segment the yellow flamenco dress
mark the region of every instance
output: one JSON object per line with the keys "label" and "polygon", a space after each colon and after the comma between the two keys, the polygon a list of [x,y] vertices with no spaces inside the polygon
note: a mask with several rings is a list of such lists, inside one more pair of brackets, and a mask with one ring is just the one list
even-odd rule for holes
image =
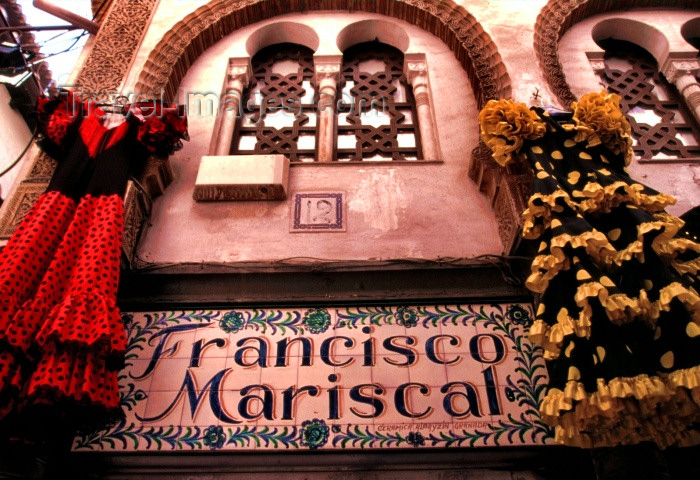
{"label": "yellow flamenco dress", "polygon": [[698,276],[700,245],[685,233],[683,220],[664,212],[675,200],[631,179],[626,168],[632,157],[630,126],[619,108],[619,96],[603,92],[588,94],[572,105],[572,112],[553,113],[507,100],[489,101],[479,115],[481,137],[492,150],[495,161],[504,166],[514,162],[526,162],[533,171],[533,193],[523,214],[522,236],[539,244],[526,285],[538,298],[536,318],[528,333],[531,340],[544,348],[549,376],[548,391],[539,409],[544,421],[555,427],[555,442],[587,448],[654,442],[661,448],[700,444],[700,304]]}

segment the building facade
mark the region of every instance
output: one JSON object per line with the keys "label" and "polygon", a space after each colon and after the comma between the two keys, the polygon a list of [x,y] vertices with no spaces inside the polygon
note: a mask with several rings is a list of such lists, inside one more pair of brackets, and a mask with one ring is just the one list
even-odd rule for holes
{"label": "building facade", "polygon": [[[510,0],[489,1],[389,0],[179,1],[113,0],[99,9],[100,31],[89,40],[67,88],[111,106],[122,100],[163,100],[186,106],[189,138],[171,157],[153,156],[127,186],[118,304],[128,332],[127,362],[119,383],[127,420],[75,438],[68,453],[48,457],[46,476],[79,462],[83,473],[101,478],[448,478],[592,478],[606,460],[585,450],[560,446],[536,410],[547,383],[542,352],[530,344],[526,334],[538,302],[524,285],[535,247],[519,239],[533,177],[525,166],[499,167],[479,136],[478,112],[492,99],[511,99],[529,105],[564,110],[584,94],[606,89],[620,93],[636,138],[629,176],[678,200],[667,212],[681,217],[700,204],[700,95],[698,53],[700,11],[696,1]],[[0,237],[8,239],[50,180],[55,162],[38,148],[0,211]],[[686,449],[646,455],[677,474],[687,476]],[[627,57],[639,46],[642,56]]]}
{"label": "building facade", "polygon": [[[24,175],[21,172],[26,153],[32,147],[35,123],[32,119],[33,106],[37,97],[51,82],[51,73],[45,63],[41,62],[27,66],[33,62],[41,59],[41,54],[33,36],[26,23],[20,6],[13,2],[1,2],[2,12],[2,37],[3,45],[1,74],[3,79],[0,93],[2,97],[3,115],[2,142],[6,147],[0,161],[0,201],[9,198],[16,180]],[[16,27],[16,31],[8,30]]]}

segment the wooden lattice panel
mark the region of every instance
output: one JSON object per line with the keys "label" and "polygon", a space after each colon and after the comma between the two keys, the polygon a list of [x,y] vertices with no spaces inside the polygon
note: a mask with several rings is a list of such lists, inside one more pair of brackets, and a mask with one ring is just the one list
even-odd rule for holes
{"label": "wooden lattice panel", "polygon": [[700,132],[690,113],[685,110],[683,103],[678,94],[659,73],[654,58],[625,42],[614,42],[609,46],[604,63],[604,69],[597,72],[607,86],[608,90],[621,96],[620,104],[630,123],[635,141],[633,148],[637,157],[641,160],[662,159],[683,159],[700,158]]}
{"label": "wooden lattice panel", "polygon": [[[338,125],[338,137],[354,135],[355,139],[354,148],[344,148],[339,144],[337,157],[341,160],[358,161],[381,158],[387,160],[416,160],[420,158],[420,148],[419,137],[416,123],[415,102],[403,71],[403,56],[401,52],[392,47],[376,42],[369,42],[355,46],[344,54],[341,89],[349,92],[349,98],[343,95],[342,103],[336,103],[339,115],[346,111],[346,125]],[[376,65],[383,64],[383,69],[373,72],[366,71],[363,65],[372,64]],[[373,124],[369,116],[376,114],[383,116],[384,124]],[[402,146],[400,138],[409,138],[408,146]]]}
{"label": "wooden lattice panel", "polygon": [[[232,154],[284,154],[293,162],[313,160],[315,152],[316,115],[313,91],[317,90],[313,84],[314,77],[313,52],[305,47],[293,44],[277,44],[261,50],[252,60],[253,76],[256,83],[250,90],[244,99],[244,112],[234,139]],[[277,67],[280,63],[297,65],[295,72],[285,73]],[[281,126],[270,117],[281,115],[288,125]],[[246,139],[252,140],[254,136],[255,144],[246,148]],[[309,140],[305,145],[301,144],[302,136]],[[306,92],[309,86],[312,92]]]}

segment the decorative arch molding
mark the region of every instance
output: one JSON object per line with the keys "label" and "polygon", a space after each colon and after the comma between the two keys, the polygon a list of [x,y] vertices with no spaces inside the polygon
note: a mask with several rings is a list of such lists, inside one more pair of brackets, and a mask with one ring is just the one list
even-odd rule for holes
{"label": "decorative arch molding", "polygon": [[556,95],[565,107],[578,100],[571,90],[566,80],[558,54],[558,43],[565,32],[575,24],[591,16],[603,13],[638,8],[650,7],[661,8],[698,9],[697,0],[665,0],[661,3],[657,0],[628,0],[623,2],[618,0],[550,0],[542,9],[536,20],[534,34],[534,48],[546,79]]}
{"label": "decorative arch molding", "polygon": [[451,0],[399,0],[387,1],[365,0],[280,0],[272,2],[261,0],[247,0],[236,2],[224,2],[213,0],[182,19],[167,33],[150,54],[138,79],[135,91],[144,93],[162,89],[166,98],[174,99],[179,85],[192,63],[208,48],[233,31],[256,22],[288,13],[335,10],[375,13],[406,21],[434,34],[449,46],[465,69],[480,109],[489,99],[511,97],[511,83],[495,43],[471,14]]}

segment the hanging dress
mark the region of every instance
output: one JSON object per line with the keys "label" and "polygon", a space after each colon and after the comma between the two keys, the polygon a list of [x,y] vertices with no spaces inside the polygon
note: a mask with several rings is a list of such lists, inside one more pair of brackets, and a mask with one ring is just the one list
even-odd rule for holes
{"label": "hanging dress", "polygon": [[120,412],[117,375],[126,345],[125,333],[116,301],[120,267],[124,215],[123,196],[129,176],[141,169],[150,154],[169,155],[180,146],[180,139],[186,138],[186,120],[181,109],[153,102],[145,102],[127,107],[126,118],[118,126],[110,127],[103,125],[108,115],[92,102],[84,102],[70,93],[63,92],[57,99],[40,98],[37,105],[38,123],[43,137],[40,146],[59,163],[50,183],[0,253],[0,433],[4,440],[31,418],[39,424],[43,422],[90,424]]}
{"label": "hanging dress", "polygon": [[572,106],[573,113],[550,114],[545,110],[506,100],[490,100],[479,115],[481,135],[498,163],[527,162],[533,173],[533,193],[523,214],[522,237],[532,240],[537,250],[526,285],[538,298],[537,316],[528,334],[531,340],[543,346],[549,374],[549,388],[540,408],[542,418],[555,428],[556,442],[586,448],[654,441],[662,448],[700,444],[700,304],[698,276],[700,246],[687,232],[681,219],[664,212],[675,200],[631,179],[626,168],[632,158],[630,125],[619,109],[619,97],[601,92],[586,95]]}

